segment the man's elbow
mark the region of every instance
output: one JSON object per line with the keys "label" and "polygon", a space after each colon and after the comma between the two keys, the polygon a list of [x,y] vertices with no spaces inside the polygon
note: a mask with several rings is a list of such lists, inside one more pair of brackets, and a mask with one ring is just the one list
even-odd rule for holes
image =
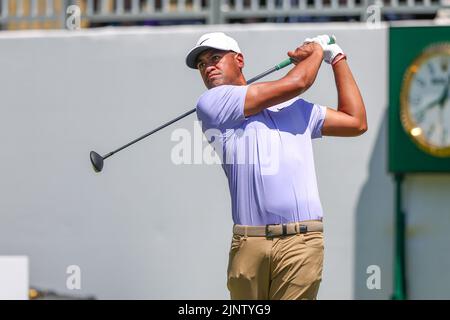
{"label": "man's elbow", "polygon": [[357,135],[360,136],[364,134],[368,129],[366,125],[365,127],[363,127],[359,128],[358,133]]}
{"label": "man's elbow", "polygon": [[368,129],[367,121],[365,121],[354,119],[355,120],[350,130],[351,131],[350,136],[352,136],[354,137],[363,135]]}
{"label": "man's elbow", "polygon": [[368,129],[367,118],[366,116],[364,104],[362,104],[362,110],[364,110],[363,114],[357,118],[355,118],[356,122],[354,127],[355,133],[356,136],[360,136],[364,134]]}
{"label": "man's elbow", "polygon": [[365,122],[360,125],[360,126],[356,128],[356,136],[360,136],[364,134],[366,131],[367,133],[368,127],[367,122]]}

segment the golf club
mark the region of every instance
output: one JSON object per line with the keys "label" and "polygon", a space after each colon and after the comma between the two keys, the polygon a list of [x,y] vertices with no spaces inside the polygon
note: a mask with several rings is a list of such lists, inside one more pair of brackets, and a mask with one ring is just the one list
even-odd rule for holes
{"label": "golf club", "polygon": [[[92,165],[95,172],[101,172],[103,168],[105,160],[120,151],[149,136],[168,126],[189,115],[195,112],[197,108],[193,108],[193,109],[160,126],[153,130],[138,138],[115,150],[103,156],[94,151],[90,151],[90,160]],[[280,63],[271,68],[264,72],[254,77],[247,81],[247,84],[250,84],[276,71],[286,67],[293,63],[293,59],[289,58],[284,60]],[[329,40],[328,44],[334,44],[337,38],[333,35],[329,36]]]}

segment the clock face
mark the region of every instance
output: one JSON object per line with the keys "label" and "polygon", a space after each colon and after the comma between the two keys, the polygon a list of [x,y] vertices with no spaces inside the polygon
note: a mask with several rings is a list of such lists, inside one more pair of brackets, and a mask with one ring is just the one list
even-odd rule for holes
{"label": "clock face", "polygon": [[450,45],[436,45],[427,50],[415,60],[406,72],[401,91],[401,120],[404,128],[413,141],[423,150],[435,156],[446,157],[450,157]]}

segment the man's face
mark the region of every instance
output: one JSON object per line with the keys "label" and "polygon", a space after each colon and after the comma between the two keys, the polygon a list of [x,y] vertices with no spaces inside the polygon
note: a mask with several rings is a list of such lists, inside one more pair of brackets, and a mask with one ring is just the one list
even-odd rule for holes
{"label": "man's face", "polygon": [[243,66],[243,58],[242,54],[239,54],[232,51],[226,51],[215,49],[209,49],[200,54],[197,59],[197,67],[207,88],[209,89],[226,84],[237,84],[237,80],[242,76],[241,70]]}

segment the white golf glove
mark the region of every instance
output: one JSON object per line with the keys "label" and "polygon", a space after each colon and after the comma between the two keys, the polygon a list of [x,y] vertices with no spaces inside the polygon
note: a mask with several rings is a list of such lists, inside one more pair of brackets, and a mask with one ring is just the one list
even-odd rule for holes
{"label": "white golf glove", "polygon": [[328,44],[324,50],[324,61],[329,64],[333,64],[333,62],[337,56],[341,54],[345,56],[345,55],[342,49],[336,44],[330,44],[329,46]]}
{"label": "white golf glove", "polygon": [[327,35],[321,35],[311,38],[306,38],[304,41],[304,43],[314,42],[319,44],[320,46],[321,44],[322,49],[325,50],[325,48],[328,44],[330,40],[330,37]]}
{"label": "white golf glove", "polygon": [[345,55],[342,49],[336,43],[332,44],[328,44],[329,40],[330,42],[330,37],[327,35],[320,35],[313,38],[306,38],[304,42],[304,43],[313,42],[318,43],[322,47],[324,54],[324,61],[329,64],[333,64],[332,63],[336,57],[340,54]]}

